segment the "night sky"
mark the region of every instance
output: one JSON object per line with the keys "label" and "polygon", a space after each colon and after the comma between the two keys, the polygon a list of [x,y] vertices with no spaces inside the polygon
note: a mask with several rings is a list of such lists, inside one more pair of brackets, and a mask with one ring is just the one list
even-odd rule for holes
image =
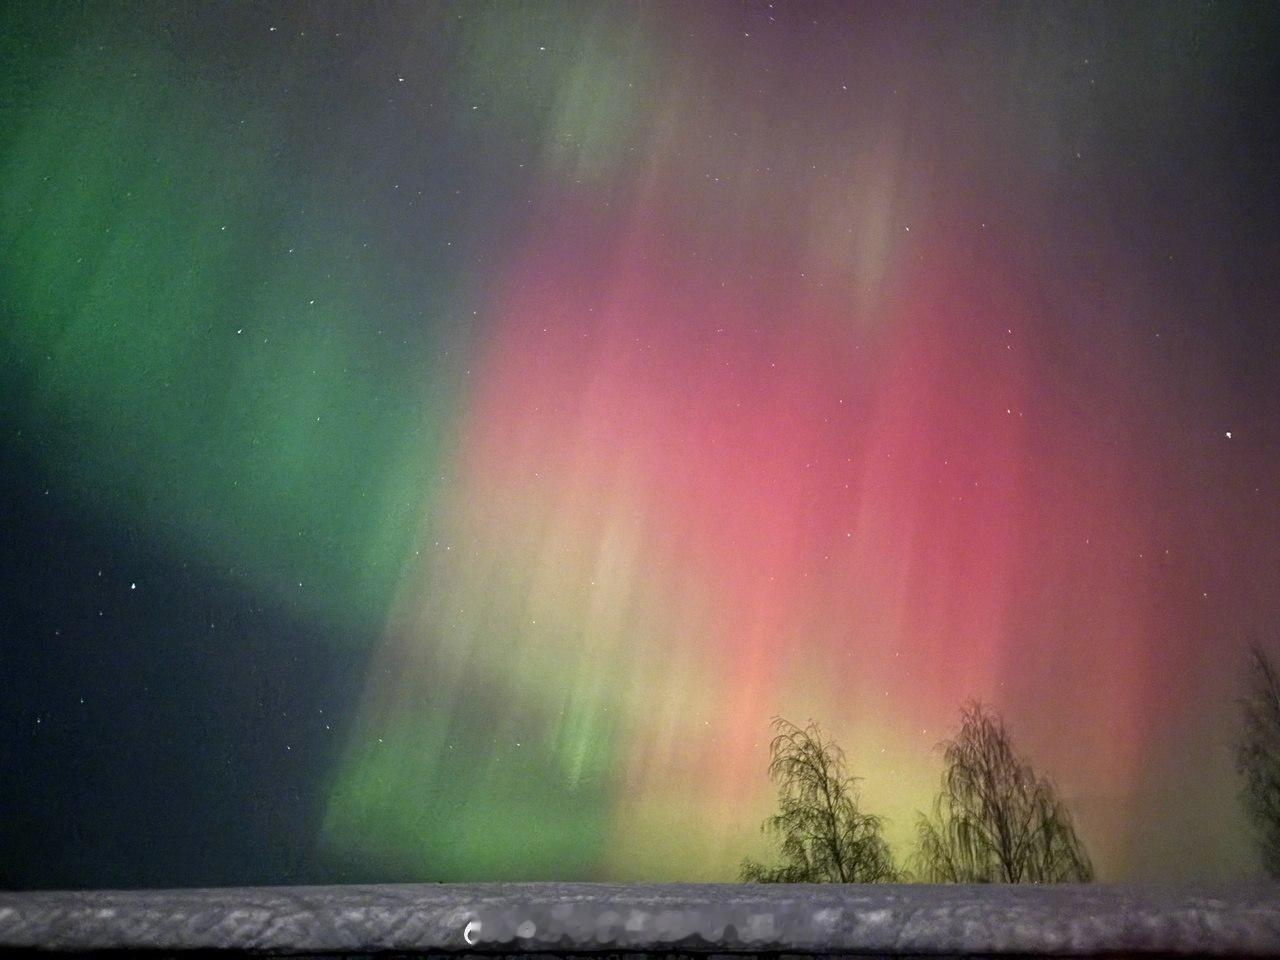
{"label": "night sky", "polygon": [[1280,5],[1213,3],[31,3],[0,9],[0,886],[142,886],[438,880],[733,880],[741,856],[769,857],[759,826],[775,798],[766,774],[771,716],[816,721],[840,743],[901,858],[942,772],[938,750],[971,697],[990,703],[1071,806],[1102,881],[1233,880],[1257,876],[1230,752],[1247,643],[1280,653]]}

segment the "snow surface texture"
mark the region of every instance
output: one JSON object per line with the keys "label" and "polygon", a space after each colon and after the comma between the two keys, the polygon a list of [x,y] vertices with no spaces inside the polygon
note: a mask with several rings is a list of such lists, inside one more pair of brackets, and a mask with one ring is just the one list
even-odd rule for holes
{"label": "snow surface texture", "polygon": [[643,953],[855,953],[863,956],[1032,955],[1050,956],[1159,955],[1280,956],[1280,884],[1216,889],[1152,889],[1098,886],[623,885],[538,883],[510,884],[244,888],[140,891],[0,892],[0,950],[40,948],[62,951],[133,950],[214,950],[333,955],[391,952],[497,953],[595,951]]}

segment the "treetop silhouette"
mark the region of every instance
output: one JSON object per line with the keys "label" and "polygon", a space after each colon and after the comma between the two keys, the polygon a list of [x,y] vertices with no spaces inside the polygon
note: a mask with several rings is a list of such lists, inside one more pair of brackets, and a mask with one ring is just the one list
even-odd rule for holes
{"label": "treetop silhouette", "polygon": [[741,877],[744,882],[798,882],[803,883],[886,882],[898,879],[891,854],[882,834],[882,820],[859,809],[855,778],[848,773],[843,751],[833,742],[824,738],[816,722],[801,728],[778,716],[772,723],[776,733],[770,745],[769,777],[778,784],[779,811],[765,820],[762,829],[780,839],[781,864],[770,868],[748,858],[742,862]]}
{"label": "treetop silhouette", "polygon": [[915,867],[920,879],[929,882],[1002,883],[1090,882],[1094,870],[1069,812],[1048,780],[1037,776],[1029,763],[1015,754],[1009,734],[998,716],[976,701],[963,708],[961,729],[955,738],[943,744],[946,767],[932,817],[919,816]]}
{"label": "treetop silhouette", "polygon": [[1270,877],[1280,879],[1280,675],[1263,649],[1255,644],[1250,650],[1246,693],[1239,701],[1243,721],[1236,752],[1236,767],[1245,780],[1242,797],[1246,813],[1257,831],[1257,841],[1264,868]]}

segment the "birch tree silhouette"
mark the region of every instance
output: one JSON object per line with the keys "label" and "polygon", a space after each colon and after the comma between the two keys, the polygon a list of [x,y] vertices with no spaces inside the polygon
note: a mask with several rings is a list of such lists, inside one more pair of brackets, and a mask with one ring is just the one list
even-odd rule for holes
{"label": "birch tree silhouette", "polygon": [[919,816],[915,873],[925,882],[1005,883],[1087,882],[1093,880],[1093,868],[1067,809],[1048,780],[1037,776],[1028,762],[1017,756],[1002,720],[977,702],[964,707],[960,734],[943,745],[946,768],[932,817]]}
{"label": "birch tree silhouette", "polygon": [[748,858],[741,865],[741,879],[745,882],[782,883],[788,882],[805,883],[889,882],[898,878],[889,848],[882,837],[882,819],[860,810],[856,790],[857,778],[848,775],[844,753],[834,742],[825,739],[815,722],[802,729],[778,716],[772,723],[776,734],[771,743],[769,775],[778,785],[779,811],[765,820],[762,829],[780,840],[781,863],[771,868]]}
{"label": "birch tree silhouette", "polygon": [[1246,692],[1239,702],[1243,722],[1237,745],[1236,760],[1237,771],[1245,778],[1242,798],[1246,813],[1256,829],[1256,837],[1264,868],[1270,877],[1280,879],[1280,675],[1261,646],[1253,645],[1250,651]]}

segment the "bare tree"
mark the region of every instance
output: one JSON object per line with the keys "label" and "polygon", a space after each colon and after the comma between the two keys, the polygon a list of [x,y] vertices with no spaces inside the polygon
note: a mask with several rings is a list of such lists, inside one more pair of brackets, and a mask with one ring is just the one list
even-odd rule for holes
{"label": "bare tree", "polygon": [[779,717],[772,722],[777,734],[771,742],[769,774],[779,787],[779,812],[766,819],[761,829],[780,838],[782,863],[770,868],[748,858],[742,862],[741,875],[743,882],[849,883],[889,882],[898,878],[889,849],[882,836],[882,819],[859,810],[856,789],[857,778],[848,775],[843,751],[833,742],[825,739],[815,722],[803,729]]}
{"label": "bare tree", "polygon": [[932,818],[919,815],[915,871],[925,882],[1009,883],[1091,882],[1093,867],[1066,808],[1048,780],[1037,776],[1027,761],[1017,756],[1001,719],[976,702],[963,709],[959,736],[943,744],[946,768]]}
{"label": "bare tree", "polygon": [[1242,797],[1246,812],[1256,829],[1258,844],[1265,870],[1271,877],[1280,879],[1280,675],[1263,649],[1255,644],[1250,651],[1246,692],[1239,702],[1243,721],[1237,746],[1236,767],[1245,780]]}

